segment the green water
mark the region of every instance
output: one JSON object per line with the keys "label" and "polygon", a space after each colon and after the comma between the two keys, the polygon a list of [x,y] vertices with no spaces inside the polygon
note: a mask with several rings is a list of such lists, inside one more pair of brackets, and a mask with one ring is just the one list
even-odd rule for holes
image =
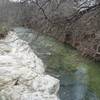
{"label": "green water", "polygon": [[32,33],[30,30],[22,28],[15,28],[15,30],[20,37],[25,40],[28,41],[31,47],[34,51],[43,61],[46,66],[46,72],[59,79],[60,79],[60,85],[61,83],[59,94],[61,100],[100,100],[100,79],[100,62],[96,62],[92,59],[81,56],[80,52],[77,51],[77,50],[66,44],[63,44],[59,42],[53,38],[42,34],[41,33],[37,39],[36,32],[34,32],[32,40],[31,38],[30,40],[29,33],[31,37]]}

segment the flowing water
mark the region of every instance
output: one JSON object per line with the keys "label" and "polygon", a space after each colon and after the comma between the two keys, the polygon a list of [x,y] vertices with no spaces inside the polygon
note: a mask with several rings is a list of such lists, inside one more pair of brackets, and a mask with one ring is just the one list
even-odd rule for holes
{"label": "flowing water", "polygon": [[76,50],[70,46],[65,44],[60,43],[52,37],[44,35],[45,34],[40,34],[30,29],[23,28],[21,27],[16,27],[18,28],[14,28],[14,30],[18,35],[20,38],[28,42],[31,47],[34,51],[43,61],[46,66],[46,72],[59,79],[60,81],[60,85],[59,96],[61,100],[100,100],[100,73],[100,62],[96,62],[92,59],[86,58],[87,57],[82,57],[80,53]]}

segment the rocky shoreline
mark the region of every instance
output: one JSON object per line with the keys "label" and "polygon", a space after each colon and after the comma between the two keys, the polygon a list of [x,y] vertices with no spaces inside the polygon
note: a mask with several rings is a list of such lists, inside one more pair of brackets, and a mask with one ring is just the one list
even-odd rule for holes
{"label": "rocky shoreline", "polygon": [[54,78],[51,76],[46,74],[45,72],[45,68],[43,63],[35,54],[31,49],[28,44],[28,43],[22,40],[17,37],[16,33],[12,32],[9,32],[9,33],[5,39],[1,40],[0,41],[0,100],[59,100],[57,93],[58,93],[59,87],[59,80]]}

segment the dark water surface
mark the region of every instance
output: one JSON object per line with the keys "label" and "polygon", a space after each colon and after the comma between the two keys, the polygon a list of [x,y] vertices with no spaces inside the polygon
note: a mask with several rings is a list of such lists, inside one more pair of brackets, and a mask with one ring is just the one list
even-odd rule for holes
{"label": "dark water surface", "polygon": [[59,96],[61,100],[100,100],[100,79],[100,62],[95,62],[91,59],[86,58],[81,56],[79,52],[73,48],[68,45],[65,45],[50,37],[42,34],[40,34],[30,29],[23,28],[21,27],[17,27],[19,28],[14,28],[14,30],[18,35],[20,38],[28,42],[31,47],[34,51],[43,61],[46,66],[46,72],[59,79],[60,81],[60,87]]}

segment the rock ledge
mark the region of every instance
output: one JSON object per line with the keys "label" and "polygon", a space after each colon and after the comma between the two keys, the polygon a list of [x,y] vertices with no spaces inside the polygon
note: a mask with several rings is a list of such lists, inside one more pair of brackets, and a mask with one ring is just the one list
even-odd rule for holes
{"label": "rock ledge", "polygon": [[17,37],[16,33],[12,32],[9,32],[8,36],[5,39],[1,40],[0,41],[0,100],[59,100],[57,93],[59,89],[59,80],[54,78],[51,76],[45,74],[45,69],[43,64],[41,60],[42,59],[39,59],[31,49],[28,44],[28,43],[22,40]]}

